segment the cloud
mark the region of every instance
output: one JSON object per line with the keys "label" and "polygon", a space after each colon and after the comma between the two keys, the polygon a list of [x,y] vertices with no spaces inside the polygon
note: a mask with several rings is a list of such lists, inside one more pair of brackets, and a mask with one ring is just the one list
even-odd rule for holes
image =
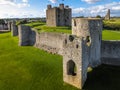
{"label": "cloud", "polygon": [[50,2],[55,3],[58,1],[56,0],[49,0]]}
{"label": "cloud", "polygon": [[21,8],[24,7],[29,7],[30,5],[29,3],[28,5],[28,0],[21,0],[20,4],[19,2],[18,4],[17,0],[0,0],[0,5],[4,6],[5,5],[13,6]]}
{"label": "cloud", "polygon": [[22,2],[27,3],[29,1],[27,0],[22,0]]}
{"label": "cloud", "polygon": [[108,9],[112,10],[111,11],[111,16],[120,16],[120,2],[111,2],[113,3],[109,3],[104,5],[100,5],[94,6],[87,8],[79,7],[81,8],[73,8],[73,15],[77,14],[75,15],[79,16],[94,16],[98,15],[105,16],[105,14],[106,14]]}
{"label": "cloud", "polygon": [[35,16],[39,14],[37,12],[33,10],[29,10],[30,4],[29,5],[29,0],[0,0],[0,18],[8,18],[15,17],[13,18],[18,17],[29,17],[32,16],[30,15]]}
{"label": "cloud", "polygon": [[90,4],[92,4],[100,1],[102,0],[80,0],[86,2]]}

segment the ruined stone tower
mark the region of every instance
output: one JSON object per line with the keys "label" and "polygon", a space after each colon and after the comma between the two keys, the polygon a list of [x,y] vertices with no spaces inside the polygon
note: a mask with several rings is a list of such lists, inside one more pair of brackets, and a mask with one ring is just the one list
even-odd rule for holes
{"label": "ruined stone tower", "polygon": [[105,20],[110,20],[110,10],[109,8],[105,17]]}
{"label": "ruined stone tower", "polygon": [[87,71],[88,67],[95,67],[101,64],[101,42],[102,24],[102,20],[98,19],[89,19],[75,18],[73,19],[72,20],[72,35],[69,36],[69,39],[66,39],[66,43],[64,47],[63,64],[63,78],[64,82],[65,82],[74,86],[81,89],[83,86],[87,78]]}
{"label": "ruined stone tower", "polygon": [[53,7],[53,9],[51,5],[48,5],[47,7],[46,14],[47,26],[71,26],[71,8],[68,7],[70,6],[65,6],[64,8],[64,4],[60,4],[59,7]]}

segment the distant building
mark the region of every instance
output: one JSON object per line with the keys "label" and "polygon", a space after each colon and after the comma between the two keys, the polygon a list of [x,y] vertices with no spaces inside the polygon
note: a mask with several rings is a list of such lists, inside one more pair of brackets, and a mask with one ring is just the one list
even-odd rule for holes
{"label": "distant building", "polygon": [[105,20],[110,20],[110,9],[108,9],[108,11],[105,17]]}
{"label": "distant building", "polygon": [[49,5],[47,6],[46,15],[47,26],[71,26],[71,8],[68,7],[70,6],[65,6],[64,8],[64,4],[60,4],[59,7],[53,7],[53,9],[51,5]]}

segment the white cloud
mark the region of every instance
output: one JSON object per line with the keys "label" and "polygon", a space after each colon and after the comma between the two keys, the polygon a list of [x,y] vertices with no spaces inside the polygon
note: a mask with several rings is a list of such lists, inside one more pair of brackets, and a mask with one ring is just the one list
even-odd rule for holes
{"label": "white cloud", "polygon": [[32,16],[30,15],[35,16],[39,14],[37,12],[33,10],[31,10],[27,9],[31,6],[30,5],[28,1],[29,0],[19,0],[19,3],[18,0],[0,0],[0,18],[4,18],[19,17],[28,17]]}
{"label": "white cloud", "polygon": [[100,1],[102,0],[81,0],[90,4],[95,3]]}
{"label": "white cloud", "polygon": [[28,0],[21,0],[20,4],[19,2],[18,4],[17,0],[0,0],[0,5],[4,6],[2,5],[8,5],[17,7],[21,8],[22,7],[29,7],[31,5],[28,4]]}
{"label": "white cloud", "polygon": [[94,16],[98,15],[105,16],[105,14],[106,14],[108,9],[112,10],[111,11],[111,16],[120,16],[120,2],[111,2],[113,3],[109,3],[104,5],[100,5],[94,6],[87,8],[81,8],[83,7],[78,8],[74,8],[73,11],[73,15],[77,14],[77,16],[82,16],[80,15],[85,16]]}
{"label": "white cloud", "polygon": [[23,0],[21,1],[27,3],[29,1],[27,0]]}
{"label": "white cloud", "polygon": [[56,0],[49,0],[50,2],[55,3],[58,1]]}
{"label": "white cloud", "polygon": [[82,14],[85,10],[85,8],[80,8],[82,7],[73,9],[73,13],[75,14],[80,13],[82,12]]}

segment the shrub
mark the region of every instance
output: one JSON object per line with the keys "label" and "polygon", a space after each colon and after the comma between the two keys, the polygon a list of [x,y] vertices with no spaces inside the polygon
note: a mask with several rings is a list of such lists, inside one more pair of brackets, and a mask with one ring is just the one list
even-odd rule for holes
{"label": "shrub", "polygon": [[19,20],[21,21],[17,21],[16,24],[16,25],[25,24],[27,23],[27,20]]}
{"label": "shrub", "polygon": [[103,28],[106,29],[110,30],[114,30],[117,31],[115,30],[120,31],[120,23],[119,23],[114,20],[106,20],[104,21],[103,22]]}

